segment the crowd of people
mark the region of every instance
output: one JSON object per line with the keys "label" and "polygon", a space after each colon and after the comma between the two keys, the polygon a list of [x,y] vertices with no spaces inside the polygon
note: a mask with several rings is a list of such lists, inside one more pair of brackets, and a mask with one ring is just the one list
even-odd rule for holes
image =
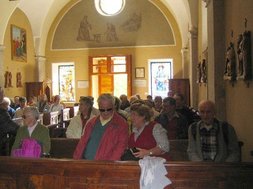
{"label": "crowd of people", "polygon": [[[204,100],[199,103],[198,111],[191,108],[186,105],[182,94],[176,94],[173,96],[164,98],[157,96],[153,98],[149,94],[145,99],[141,99],[139,95],[135,95],[129,98],[125,95],[116,97],[108,93],[104,93],[99,96],[97,100],[98,110],[94,106],[94,99],[90,96],[81,96],[79,102],[79,113],[71,119],[66,131],[66,138],[76,138],[80,139],[73,154],[73,159],[104,160],[124,160],[123,156],[127,151],[132,153],[133,160],[140,159],[146,156],[158,156],[170,161],[170,140],[188,139],[188,147],[187,151],[190,161],[196,161],[231,162],[236,162],[240,160],[240,151],[235,131],[231,125],[226,122],[219,121],[215,116],[215,103],[209,100]],[[7,154],[3,153],[5,146],[5,137],[14,136],[14,141],[11,154],[21,146],[23,139],[28,138],[36,139],[41,146],[41,154],[50,154],[50,138],[48,128],[40,124],[38,121],[40,113],[51,111],[59,111],[65,107],[60,102],[60,96],[56,95],[51,105],[47,101],[45,95],[40,95],[38,102],[27,105],[26,98],[20,97],[15,97],[12,106],[1,87],[0,96],[0,151],[2,156]],[[17,125],[11,118],[23,117],[23,126]],[[9,108],[13,108],[14,114],[9,113]]]}

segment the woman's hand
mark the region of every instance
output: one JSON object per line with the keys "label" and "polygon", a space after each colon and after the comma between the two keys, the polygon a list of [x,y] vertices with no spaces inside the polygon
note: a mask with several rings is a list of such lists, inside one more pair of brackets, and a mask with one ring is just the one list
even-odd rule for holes
{"label": "woman's hand", "polygon": [[134,156],[138,158],[143,158],[145,156],[149,155],[150,151],[151,150],[148,150],[140,148],[135,148],[139,151],[132,154],[134,155]]}

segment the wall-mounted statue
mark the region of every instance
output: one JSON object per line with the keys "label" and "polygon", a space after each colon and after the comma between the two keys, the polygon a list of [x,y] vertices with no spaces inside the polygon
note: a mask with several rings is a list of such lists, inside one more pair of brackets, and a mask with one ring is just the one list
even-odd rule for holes
{"label": "wall-mounted statue", "polygon": [[202,79],[201,70],[201,62],[199,62],[197,66],[197,83],[201,83],[201,77]]}
{"label": "wall-mounted statue", "polygon": [[5,82],[4,86],[5,88],[12,87],[13,87],[12,84],[12,74],[13,73],[6,71],[4,77],[5,75]]}
{"label": "wall-mounted statue", "polygon": [[250,31],[245,31],[244,33],[239,35],[238,37],[237,44],[238,65],[237,79],[251,80],[252,78],[251,63],[251,35]]}
{"label": "wall-mounted statue", "polygon": [[207,63],[205,59],[202,60],[201,69],[201,82],[203,83],[207,83]]}
{"label": "wall-mounted statue", "polygon": [[17,72],[16,77],[16,86],[17,88],[22,87],[23,87],[22,84],[22,77],[21,72]]}
{"label": "wall-mounted statue", "polygon": [[234,81],[236,78],[236,59],[234,45],[231,41],[227,49],[226,54],[226,58],[224,74],[224,79],[226,79]]}

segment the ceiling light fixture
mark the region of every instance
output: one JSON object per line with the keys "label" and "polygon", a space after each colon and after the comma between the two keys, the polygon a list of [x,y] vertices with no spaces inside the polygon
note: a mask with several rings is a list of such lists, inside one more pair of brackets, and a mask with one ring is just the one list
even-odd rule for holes
{"label": "ceiling light fixture", "polygon": [[120,13],[124,8],[125,4],[125,0],[94,0],[95,2],[95,7],[96,9],[101,15],[106,16],[114,16]]}

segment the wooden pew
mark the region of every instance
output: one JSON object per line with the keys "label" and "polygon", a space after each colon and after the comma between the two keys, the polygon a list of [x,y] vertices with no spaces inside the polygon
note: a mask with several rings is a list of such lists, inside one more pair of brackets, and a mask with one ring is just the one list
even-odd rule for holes
{"label": "wooden pew", "polygon": [[70,120],[70,108],[64,108],[61,112],[60,121],[59,125],[63,128],[68,127]]}
{"label": "wooden pew", "polygon": [[[73,157],[73,153],[77,144],[79,140],[79,139],[59,138],[51,138],[51,151],[50,153],[52,158],[71,158]],[[187,150],[188,140],[171,140],[170,143],[170,154],[173,162],[174,161],[188,161],[188,158],[186,150]]]}
{"label": "wooden pew", "polygon": [[23,118],[21,117],[17,118],[13,118],[12,120],[20,126],[23,126]]}
{"label": "wooden pew", "polygon": [[50,154],[52,158],[72,158],[73,156],[74,151],[78,143],[79,139],[61,138],[51,138],[51,150]]}
{"label": "wooden pew", "polygon": [[[48,159],[44,158],[40,159],[0,157],[0,189],[28,189],[32,188],[37,189],[105,189],[140,189],[139,182],[141,171],[138,162],[104,161],[72,160],[68,159]],[[165,166],[168,172],[167,176],[173,183],[165,188],[168,189],[249,189],[253,189],[253,163],[223,163],[225,164],[206,162],[199,163],[187,162],[169,162],[165,164]]]}
{"label": "wooden pew", "polygon": [[50,137],[57,137],[57,135],[55,133],[55,129],[56,131],[59,126],[59,120],[58,111],[55,112],[48,112],[43,114],[43,123],[49,130]]}
{"label": "wooden pew", "polygon": [[45,126],[52,125],[57,125],[59,122],[58,115],[58,111],[54,112],[48,112],[43,114],[43,123]]}
{"label": "wooden pew", "polygon": [[77,114],[79,110],[79,106],[75,106],[71,107],[68,108],[70,108],[69,113],[70,118],[72,118],[77,115]]}
{"label": "wooden pew", "polygon": [[[51,138],[51,151],[50,153],[52,158],[72,158],[76,146],[79,140],[80,139],[61,138]],[[187,150],[188,144],[188,140],[170,140],[170,151],[171,161],[189,161],[188,159]],[[242,142],[239,142],[240,148],[240,150],[243,144]]]}

